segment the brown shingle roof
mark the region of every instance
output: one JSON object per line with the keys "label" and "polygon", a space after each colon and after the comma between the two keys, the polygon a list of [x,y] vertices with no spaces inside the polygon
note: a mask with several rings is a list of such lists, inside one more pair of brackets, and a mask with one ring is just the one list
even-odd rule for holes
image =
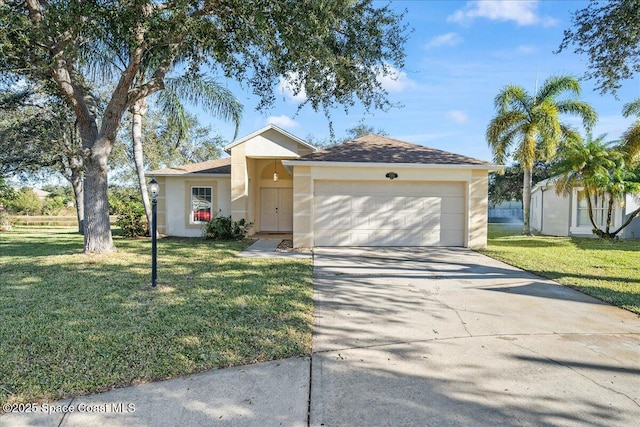
{"label": "brown shingle roof", "polygon": [[179,167],[161,169],[148,172],[147,175],[172,175],[195,174],[231,174],[231,158],[223,158],[199,163],[196,163],[178,166]]}
{"label": "brown shingle roof", "polygon": [[411,163],[457,165],[492,165],[488,162],[428,147],[409,143],[384,136],[372,134],[303,156],[297,160],[304,161],[349,162],[390,163]]}

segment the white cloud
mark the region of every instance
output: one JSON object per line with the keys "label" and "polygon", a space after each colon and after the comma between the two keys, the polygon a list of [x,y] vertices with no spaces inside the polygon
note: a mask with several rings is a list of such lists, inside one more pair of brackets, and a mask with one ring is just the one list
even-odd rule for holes
{"label": "white cloud", "polygon": [[292,119],[286,115],[281,115],[279,116],[270,116],[266,119],[267,124],[272,124],[281,128],[288,129],[294,128],[300,125]]}
{"label": "white cloud", "polygon": [[504,21],[515,21],[519,26],[536,25],[551,26],[556,24],[558,21],[550,17],[541,17],[537,12],[539,0],[523,0],[519,1],[509,0],[482,0],[480,1],[471,1],[467,2],[464,8],[458,10],[447,18],[447,22],[455,22],[463,24],[467,24],[477,18],[486,18],[491,20]]}
{"label": "white cloud", "polygon": [[468,121],[468,117],[467,116],[463,111],[459,110],[451,110],[446,113],[446,117],[450,120],[454,121],[456,123],[460,124],[464,123]]}
{"label": "white cloud", "polygon": [[294,91],[294,83],[298,79],[298,75],[294,73],[291,73],[286,76],[281,76],[278,83],[277,90],[282,93],[291,100],[298,102],[303,102],[307,99],[306,92],[303,86],[297,94]]}
{"label": "white cloud", "polygon": [[415,86],[415,82],[409,79],[406,72],[398,70],[391,65],[385,65],[387,72],[385,76],[381,68],[379,71],[377,79],[385,90],[390,93],[401,92],[404,90]]}
{"label": "white cloud", "polygon": [[462,37],[458,34],[454,32],[451,32],[434,37],[428,41],[425,45],[425,49],[429,49],[446,46],[456,46],[462,42]]}

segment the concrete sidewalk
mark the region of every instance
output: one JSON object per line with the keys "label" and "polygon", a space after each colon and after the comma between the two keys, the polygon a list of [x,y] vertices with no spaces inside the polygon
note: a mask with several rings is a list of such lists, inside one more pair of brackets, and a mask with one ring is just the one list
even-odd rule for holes
{"label": "concrete sidewalk", "polygon": [[[41,405],[38,413],[27,414],[11,413],[0,416],[0,426],[5,427],[83,427],[87,426],[108,427],[221,426],[230,427],[287,426],[302,427],[307,425],[310,362],[308,358],[293,358],[284,360],[218,370],[176,379],[124,388],[109,392],[51,403],[47,408]],[[49,414],[42,412],[49,409],[59,412]],[[72,413],[64,414],[65,410],[74,409]]]}

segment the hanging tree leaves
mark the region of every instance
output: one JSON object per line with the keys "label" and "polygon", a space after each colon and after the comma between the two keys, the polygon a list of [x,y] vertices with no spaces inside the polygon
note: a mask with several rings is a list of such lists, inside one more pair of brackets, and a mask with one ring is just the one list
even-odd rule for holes
{"label": "hanging tree leaves", "polygon": [[640,0],[608,0],[590,2],[588,6],[573,13],[572,22],[573,28],[565,30],[563,39],[558,52],[573,46],[576,53],[588,55],[589,65],[586,77],[596,79],[597,87],[602,93],[608,92],[615,93],[621,86],[620,81],[631,78],[634,74],[640,71]]}
{"label": "hanging tree leaves", "polygon": [[[366,108],[386,109],[390,104],[380,82],[380,76],[389,75],[404,65],[404,46],[407,30],[401,16],[387,6],[377,7],[372,0],[204,0],[145,1],[141,0],[6,0],[0,2],[0,76],[15,75],[25,79],[50,82],[75,114],[85,156],[84,188],[85,194],[85,252],[107,253],[114,250],[108,216],[107,177],[109,159],[124,113],[137,101],[163,89],[168,76],[213,70],[244,83],[261,99],[260,108],[273,104],[275,86],[281,78],[286,78],[295,92],[307,94],[304,103],[327,113],[338,105],[349,107],[360,101]],[[105,80],[110,80],[114,87],[107,95],[107,104],[103,111],[97,112],[90,87],[100,87]],[[142,67],[148,71],[146,79],[138,79]]]}

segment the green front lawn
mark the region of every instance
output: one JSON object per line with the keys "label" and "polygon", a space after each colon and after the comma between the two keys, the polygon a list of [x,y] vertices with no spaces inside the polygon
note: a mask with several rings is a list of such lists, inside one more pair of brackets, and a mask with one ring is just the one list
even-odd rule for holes
{"label": "green front lawn", "polygon": [[118,254],[108,256],[82,256],[82,238],[71,229],[19,228],[0,235],[0,402],[31,402],[89,393],[211,369],[310,354],[312,317],[312,265],[310,260],[273,260],[237,258],[235,254],[248,244],[240,242],[214,242],[197,239],[166,238],[158,241],[158,289],[150,288],[150,243],[148,239],[116,239]]}
{"label": "green front lawn", "polygon": [[491,257],[541,276],[548,278],[610,303],[640,314],[640,240],[631,240],[609,241],[598,239],[551,237],[545,236],[522,236],[522,226],[490,224],[489,229],[488,248],[479,252]]}

